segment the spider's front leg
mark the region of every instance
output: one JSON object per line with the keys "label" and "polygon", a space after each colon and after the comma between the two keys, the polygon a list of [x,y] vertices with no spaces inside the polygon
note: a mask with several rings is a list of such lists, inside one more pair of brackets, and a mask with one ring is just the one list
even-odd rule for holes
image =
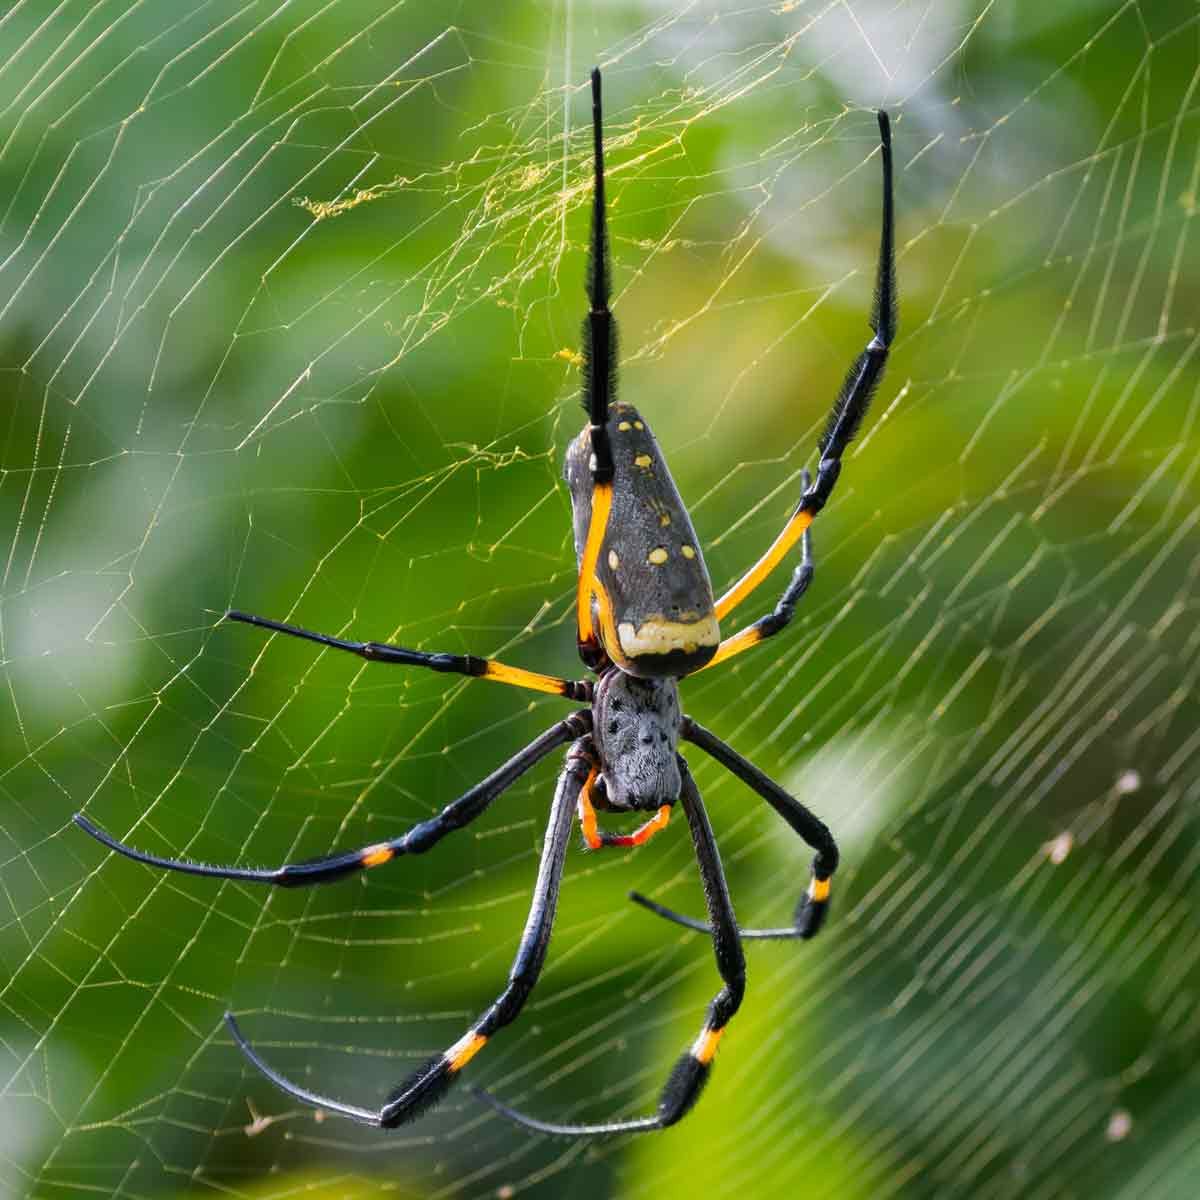
{"label": "spider's front leg", "polygon": [[[743,939],[808,939],[819,933],[828,911],[832,877],[839,863],[839,851],[829,828],[804,805],[789,794],[773,780],[723,741],[691,719],[684,717],[683,737],[703,749],[766,800],[800,837],[815,850],[808,887],[797,905],[792,926],[762,929],[741,929],[740,934]],[[701,932],[712,932],[711,925],[675,912],[633,891],[629,897],[644,907],[673,922]]]}
{"label": "spider's front leg", "polygon": [[376,1127],[391,1128],[407,1123],[441,1101],[462,1070],[496,1032],[516,1019],[537,981],[545,961],[552,930],[575,806],[591,766],[587,753],[577,742],[570,750],[555,793],[530,910],[505,989],[454,1044],[422,1066],[392,1092],[390,1099],[378,1110],[367,1109],[330,1099],[294,1084],[268,1065],[247,1043],[231,1013],[226,1015],[227,1023],[240,1048],[257,1068],[283,1091],[300,1101]]}
{"label": "spider's front leg", "polygon": [[468,655],[420,651],[387,643],[351,640],[309,630],[299,626],[231,609],[225,615],[226,620],[243,623],[316,643],[333,649],[350,653],[370,662],[419,667],[443,673],[460,674],[575,700],[590,701],[592,693],[590,682],[565,679],[511,666],[497,660]]}
{"label": "spider's front leg", "polygon": [[593,111],[594,190],[588,272],[589,312],[583,323],[583,405],[588,414],[588,443],[590,447],[591,513],[580,560],[576,595],[578,651],[589,669],[601,670],[606,655],[593,627],[592,605],[597,596],[596,568],[612,508],[615,467],[607,426],[609,409],[615,390],[616,322],[610,310],[611,272],[605,206],[605,183],[602,122],[601,77],[597,68],[591,74]]}
{"label": "spider's front leg", "polygon": [[[723,619],[762,583],[802,537],[806,539],[809,527],[830,498],[841,471],[843,454],[859,429],[884,370],[897,325],[894,236],[894,210],[890,124],[887,112],[878,112],[883,179],[882,227],[873,306],[870,321],[874,336],[847,373],[818,446],[820,456],[815,483],[805,473],[801,500],[779,535],[758,562],[714,604],[717,619]],[[709,667],[747,649],[783,629],[808,581],[800,585],[798,572],[774,613],[723,642],[710,663]]]}
{"label": "spider's front leg", "polygon": [[711,1002],[701,1033],[677,1061],[660,1094],[656,1112],[654,1116],[590,1125],[575,1125],[547,1122],[527,1116],[479,1090],[475,1093],[502,1114],[528,1128],[551,1135],[589,1137],[630,1132],[646,1132],[665,1128],[678,1122],[692,1108],[708,1078],[717,1047],[731,1018],[740,1006],[745,991],[745,964],[738,928],[711,825],[685,759],[677,757],[682,781],[680,800],[690,828],[706,900],[716,961],[724,985]]}

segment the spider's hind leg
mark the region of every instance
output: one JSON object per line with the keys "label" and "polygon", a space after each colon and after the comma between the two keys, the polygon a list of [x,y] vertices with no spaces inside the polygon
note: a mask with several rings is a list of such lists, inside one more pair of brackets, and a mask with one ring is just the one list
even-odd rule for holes
{"label": "spider's hind leg", "polygon": [[570,749],[555,794],[528,918],[510,971],[507,985],[497,998],[453,1045],[427,1062],[393,1090],[387,1102],[376,1111],[333,1100],[292,1083],[263,1060],[245,1039],[231,1015],[226,1020],[239,1046],[253,1064],[284,1092],[305,1104],[326,1109],[363,1123],[389,1129],[409,1122],[441,1101],[465,1066],[481,1051],[493,1034],[516,1019],[538,979],[545,960],[556,913],[557,901],[577,798],[590,769],[590,762],[577,741]]}
{"label": "spider's hind leg", "polygon": [[745,988],[745,962],[736,921],[713,832],[698,791],[683,756],[678,759],[683,782],[680,800],[689,824],[706,899],[716,960],[723,985],[709,1006],[705,1022],[696,1040],[678,1059],[660,1093],[655,1115],[594,1125],[575,1125],[545,1122],[519,1112],[476,1088],[476,1094],[505,1116],[532,1130],[558,1136],[590,1137],[629,1132],[645,1132],[668,1127],[680,1121],[695,1104],[709,1076],[717,1047],[729,1022],[741,1004]]}

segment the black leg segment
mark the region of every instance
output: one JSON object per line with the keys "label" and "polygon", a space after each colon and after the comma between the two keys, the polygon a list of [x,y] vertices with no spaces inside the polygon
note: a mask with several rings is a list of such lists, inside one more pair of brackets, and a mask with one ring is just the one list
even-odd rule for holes
{"label": "black leg segment", "polygon": [[677,1123],[694,1106],[709,1075],[716,1049],[728,1023],[741,1004],[745,988],[745,963],[736,921],[713,832],[698,791],[683,756],[678,759],[682,778],[681,803],[689,824],[704,891],[718,970],[724,984],[710,1005],[702,1031],[688,1050],[678,1059],[662,1091],[655,1116],[590,1125],[576,1125],[546,1122],[527,1116],[480,1091],[475,1093],[503,1115],[532,1130],[556,1136],[589,1137],[657,1130]]}
{"label": "black leg segment", "polygon": [[589,733],[592,727],[591,710],[580,710],[554,725],[507,762],[436,815],[416,825],[398,837],[356,850],[272,869],[224,867],[152,855],[119,842],[80,813],[74,815],[75,824],[112,850],[147,865],[194,875],[269,884],[284,887],[297,887],[333,881],[362,869],[382,865],[401,855],[425,853],[447,834],[470,823],[523,774],[558,747]]}
{"label": "black leg segment", "polygon": [[848,372],[819,444],[820,454],[816,483],[807,488],[801,502],[801,510],[815,514],[824,507],[840,473],[842,454],[859,429],[875,390],[882,376],[897,324],[897,308],[895,275],[893,173],[889,114],[881,110],[878,114],[883,181],[882,229],[873,306],[870,323],[875,335]]}
{"label": "black leg segment", "polygon": [[588,413],[593,457],[592,475],[594,483],[610,484],[614,476],[613,456],[607,428],[608,410],[615,393],[617,330],[609,305],[611,287],[609,243],[606,220],[605,176],[604,168],[601,79],[599,68],[594,68],[591,77],[593,124],[593,153],[594,187],[591,240],[588,270],[589,312],[583,327],[583,403]]}
{"label": "black leg segment", "polygon": [[354,641],[311,631],[295,625],[253,615],[237,610],[231,610],[224,615],[227,619],[310,641],[335,649],[348,652],[368,661],[426,668],[437,672],[458,674],[485,679],[578,701],[591,701],[592,685],[586,681],[573,681],[513,667],[495,660],[468,655],[423,652],[386,643]]}

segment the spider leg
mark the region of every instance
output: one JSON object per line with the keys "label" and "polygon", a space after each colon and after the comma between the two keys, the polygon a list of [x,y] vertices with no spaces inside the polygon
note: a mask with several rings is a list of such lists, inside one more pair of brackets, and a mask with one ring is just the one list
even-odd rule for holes
{"label": "spider leg", "polygon": [[289,887],[305,886],[335,880],[357,871],[385,864],[398,856],[425,853],[450,832],[462,828],[484,812],[518,778],[556,748],[591,731],[592,721],[590,710],[579,710],[556,724],[432,818],[418,823],[401,836],[360,849],[269,869],[227,867],[157,856],[123,844],[80,813],[74,815],[75,824],[113,851],[150,866],[196,875]]}
{"label": "spider leg", "polygon": [[[674,923],[701,933],[711,933],[711,926],[703,920],[686,916],[664,906],[637,892],[631,891],[628,895],[631,900],[652,912]],[[742,940],[773,940],[794,939],[801,936],[794,925],[775,928],[739,929],[739,934]]]}
{"label": "spider leg", "polygon": [[[851,367],[843,383],[819,445],[820,457],[815,484],[806,481],[800,502],[780,534],[756,564],[715,603],[715,613],[721,620],[766,579],[801,537],[829,499],[841,470],[843,452],[856,434],[883,373],[897,324],[894,248],[894,215],[890,121],[885,111],[878,112],[883,180],[882,228],[873,305],[870,324],[875,335]],[[761,639],[756,637],[718,656],[713,661],[747,648]]]}
{"label": "spider leg", "polygon": [[[823,822],[770,778],[724,742],[689,718],[685,717],[682,736],[704,750],[760,795],[816,853],[812,862],[810,882],[797,906],[792,927],[763,929],[744,929],[740,931],[742,939],[810,939],[819,931],[827,914],[832,876],[839,862],[839,852],[831,832]],[[703,932],[711,932],[710,926],[666,908],[635,892],[629,897],[642,906],[675,923]]]}
{"label": "spider leg", "polygon": [[545,1122],[525,1115],[475,1088],[475,1093],[503,1115],[535,1131],[555,1135],[584,1137],[662,1129],[679,1122],[696,1102],[709,1074],[719,1041],[741,1002],[745,988],[745,964],[738,928],[713,832],[696,785],[683,758],[678,758],[683,779],[680,800],[688,820],[705,895],[717,966],[724,984],[711,1003],[699,1036],[677,1061],[659,1097],[656,1114],[650,1117],[588,1125],[576,1125]]}
{"label": "spider leg", "polygon": [[225,1016],[234,1039],[250,1061],[280,1089],[300,1101],[376,1127],[392,1128],[408,1122],[440,1102],[461,1071],[496,1032],[516,1019],[537,981],[545,960],[552,930],[576,800],[586,778],[591,763],[577,745],[570,750],[556,789],[528,918],[509,975],[507,986],[458,1041],[423,1065],[393,1091],[388,1101],[377,1111],[335,1101],[290,1082],[267,1063],[249,1045],[231,1013]]}
{"label": "spider leg", "polygon": [[224,615],[228,620],[245,623],[351,653],[368,661],[423,667],[434,671],[459,674],[485,679],[578,701],[591,701],[592,685],[586,681],[573,681],[513,667],[495,660],[466,655],[422,652],[385,643],[353,641],[311,631],[291,624],[257,616],[237,610],[231,610]]}
{"label": "spider leg", "polygon": [[[810,526],[804,530],[801,540],[801,562],[794,572],[788,586],[772,611],[729,638],[722,641],[712,659],[698,670],[706,670],[780,632],[789,624],[800,601],[806,593],[814,575],[811,530]],[[810,476],[806,468],[802,473],[803,488],[808,489]]]}
{"label": "spider leg", "polygon": [[583,324],[583,404],[589,415],[592,485],[591,512],[577,584],[577,636],[580,656],[589,667],[598,667],[604,654],[593,627],[592,606],[598,588],[602,607],[606,599],[603,587],[596,578],[596,567],[612,505],[615,468],[607,426],[609,406],[615,391],[616,324],[609,307],[611,274],[605,204],[601,82],[600,70],[594,69],[591,76],[593,110],[594,189],[588,273],[589,312]]}

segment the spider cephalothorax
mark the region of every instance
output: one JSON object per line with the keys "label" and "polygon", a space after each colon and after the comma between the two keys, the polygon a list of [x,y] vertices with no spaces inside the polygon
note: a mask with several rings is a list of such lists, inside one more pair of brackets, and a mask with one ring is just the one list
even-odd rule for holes
{"label": "spider cephalothorax", "polygon": [[675,679],[642,679],[615,668],[606,671],[597,683],[593,707],[593,743],[601,768],[593,793],[596,806],[615,811],[641,810],[652,811],[677,799],[682,781],[675,757],[683,721]]}
{"label": "spider cephalothorax", "polygon": [[[570,1137],[661,1129],[679,1120],[698,1099],[726,1026],[740,1005],[746,983],[742,941],[757,938],[811,938],[824,921],[839,853],[829,829],[801,803],[728,745],[681,712],[677,679],[718,664],[782,631],[814,576],[809,526],[828,500],[839,475],[843,453],[858,429],[883,370],[896,324],[890,129],[886,113],[878,113],[883,171],[883,222],[872,323],[875,335],[849,370],[819,445],[816,479],[802,472],[802,495],[783,529],[761,559],[715,602],[699,541],[661,452],[643,417],[614,397],[616,325],[611,314],[599,71],[592,74],[595,185],[588,285],[590,309],[584,324],[583,402],[589,421],[566,453],[565,474],[572,500],[578,571],[575,605],[578,650],[599,681],[562,679],[474,656],[424,652],[384,643],[350,641],[232,610],[227,617],[378,661],[483,678],[588,704],[559,721],[450,805],[390,840],[316,860],[268,870],[214,866],[151,855],[120,843],[79,813],[77,824],[110,848],[149,865],[205,876],[296,887],[332,880],[430,848],[483,813],[514,781],[557,748],[568,747],[551,808],[531,909],[505,987],[456,1042],[407,1077],[380,1108],[364,1108],[328,1098],[280,1076],[249,1046],[232,1014],[225,1015],[238,1046],[269,1079],[293,1098],[368,1124],[390,1128],[411,1120],[436,1102],[495,1034],[517,1018],[546,959],[572,823],[577,816],[588,847],[639,846],[666,826],[675,802],[684,809],[704,888],[708,921],[682,916],[634,893],[632,899],[669,920],[711,935],[721,983],[697,1038],[678,1059],[650,1116],[591,1125],[560,1124],[529,1118],[481,1092],[491,1106],[531,1129]],[[704,805],[679,746],[682,740],[704,751],[762,797],[814,851],[808,886],[788,927],[739,929]],[[757,588],[799,542],[801,559],[773,610],[722,642],[717,624]],[[596,810],[620,813],[655,813],[631,834],[601,831]]]}

